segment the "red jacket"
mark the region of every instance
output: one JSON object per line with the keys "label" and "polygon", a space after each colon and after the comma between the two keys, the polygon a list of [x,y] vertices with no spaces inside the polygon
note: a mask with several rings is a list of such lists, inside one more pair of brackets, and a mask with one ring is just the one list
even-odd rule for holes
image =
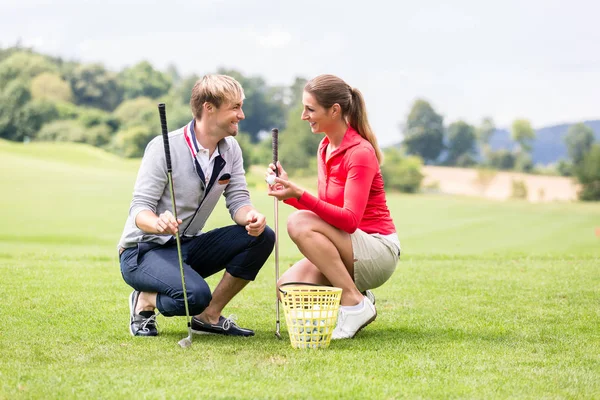
{"label": "red jacket", "polygon": [[289,199],[284,202],[299,209],[306,209],[312,211],[329,224],[352,234],[357,228],[367,233],[378,233],[384,235],[396,233],[395,227],[386,204],[383,179],[375,151],[370,143],[359,135],[357,131],[349,127],[345,134],[340,147],[331,154],[330,159],[326,162],[326,151],[329,140],[326,136],[320,143],[318,151],[318,198],[305,191],[299,199]]}

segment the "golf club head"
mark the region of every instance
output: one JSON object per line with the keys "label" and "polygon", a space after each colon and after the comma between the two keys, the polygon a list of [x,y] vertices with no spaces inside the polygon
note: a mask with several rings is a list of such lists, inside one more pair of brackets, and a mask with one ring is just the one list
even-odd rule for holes
{"label": "golf club head", "polygon": [[192,345],[192,341],[190,336],[187,337],[179,341],[178,343],[181,348],[190,348]]}
{"label": "golf club head", "polygon": [[280,341],[282,338],[280,332],[275,332],[275,337],[279,339]]}

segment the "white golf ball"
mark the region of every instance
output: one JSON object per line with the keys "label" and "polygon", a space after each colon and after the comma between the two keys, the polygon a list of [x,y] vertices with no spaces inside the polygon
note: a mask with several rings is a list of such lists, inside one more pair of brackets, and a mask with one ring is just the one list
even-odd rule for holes
{"label": "white golf ball", "polygon": [[275,175],[268,175],[266,179],[266,182],[270,185],[276,184],[275,183]]}

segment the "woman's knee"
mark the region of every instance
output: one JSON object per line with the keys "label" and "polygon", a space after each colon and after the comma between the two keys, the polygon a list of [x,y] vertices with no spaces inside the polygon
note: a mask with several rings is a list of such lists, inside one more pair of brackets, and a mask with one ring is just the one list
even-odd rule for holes
{"label": "woman's knee", "polygon": [[318,220],[318,218],[313,212],[305,210],[299,210],[294,212],[288,217],[287,226],[287,230],[290,237],[294,242],[306,236],[306,234],[313,230]]}

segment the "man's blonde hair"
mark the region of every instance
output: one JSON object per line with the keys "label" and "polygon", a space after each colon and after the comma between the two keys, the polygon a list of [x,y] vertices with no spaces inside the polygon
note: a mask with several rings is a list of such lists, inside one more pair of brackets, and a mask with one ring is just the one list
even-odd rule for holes
{"label": "man's blonde hair", "polygon": [[231,77],[226,75],[206,75],[197,81],[193,87],[190,102],[191,109],[193,114],[196,119],[201,119],[204,102],[208,102],[219,108],[225,102],[233,102],[231,103],[241,102],[245,97],[243,89],[238,81]]}

